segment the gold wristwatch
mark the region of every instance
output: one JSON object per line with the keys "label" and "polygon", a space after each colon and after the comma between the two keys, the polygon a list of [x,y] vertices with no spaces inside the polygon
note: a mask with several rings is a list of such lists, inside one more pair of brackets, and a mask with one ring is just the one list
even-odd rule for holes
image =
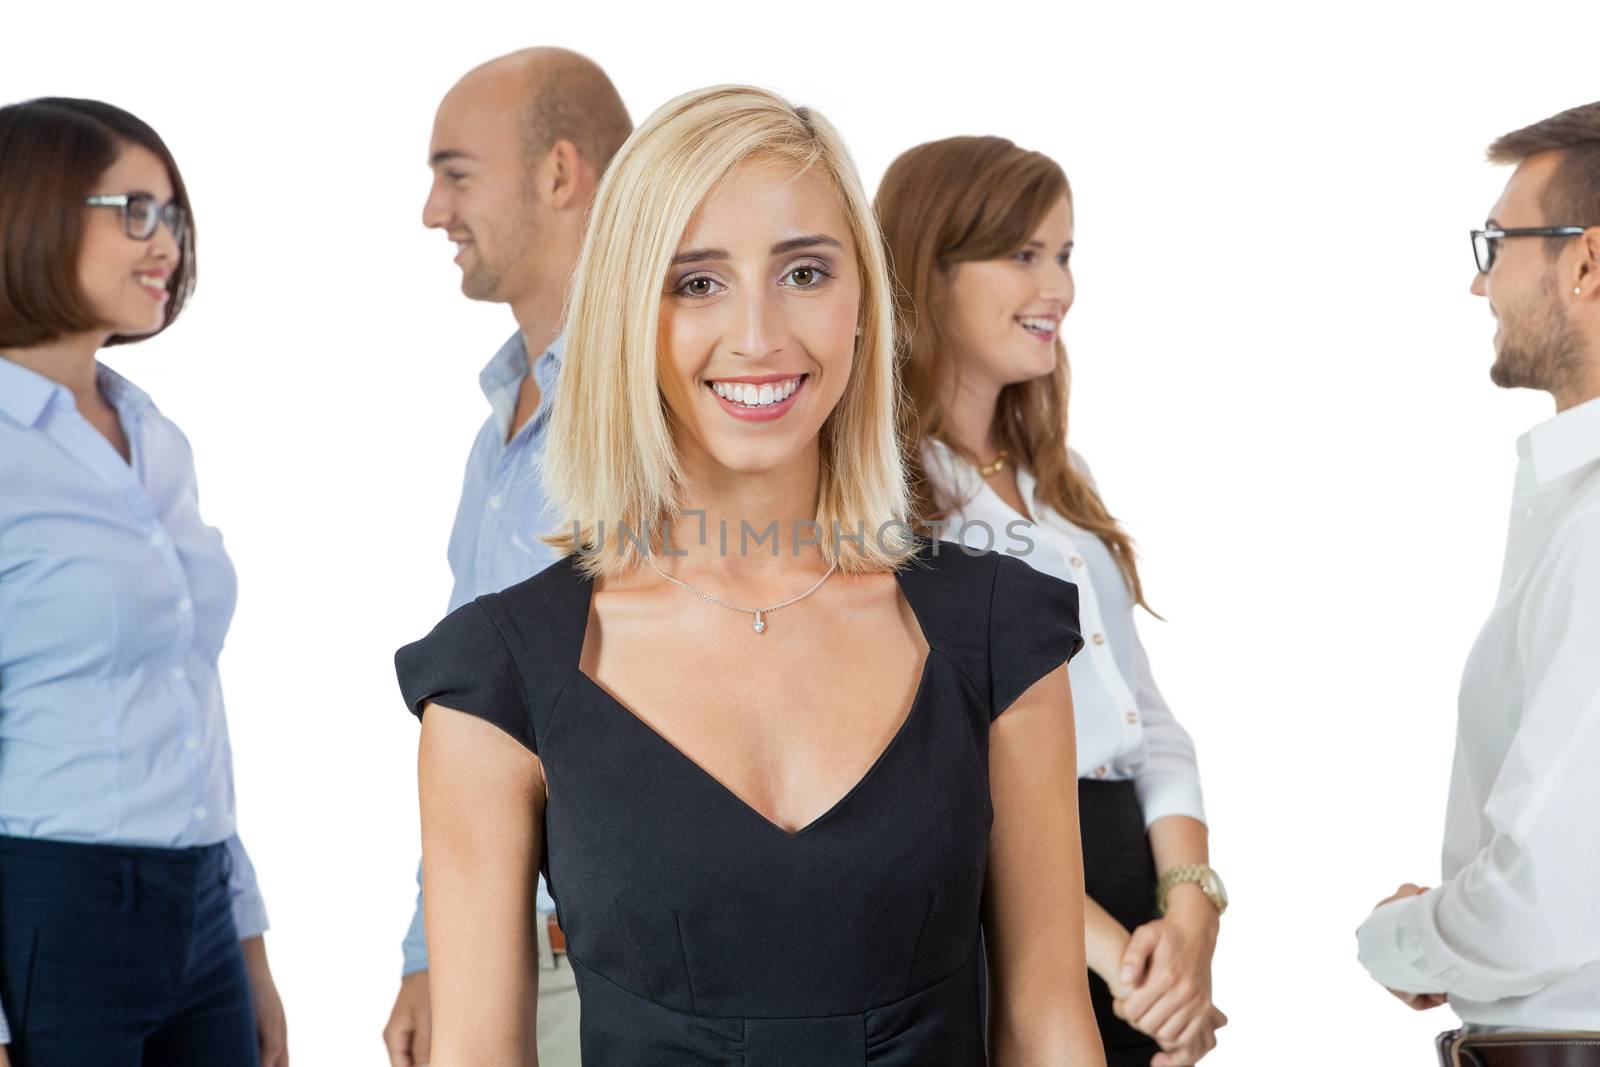
{"label": "gold wristwatch", "polygon": [[1161,876],[1157,886],[1156,899],[1158,910],[1164,915],[1167,909],[1168,895],[1174,887],[1185,884],[1196,884],[1221,915],[1228,907],[1228,898],[1221,879],[1215,870],[1205,865],[1181,865],[1169,869]]}

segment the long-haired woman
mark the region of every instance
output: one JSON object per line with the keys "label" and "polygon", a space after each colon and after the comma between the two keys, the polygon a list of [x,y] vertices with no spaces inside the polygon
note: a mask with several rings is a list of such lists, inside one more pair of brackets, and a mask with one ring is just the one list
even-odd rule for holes
{"label": "long-haired woman", "polygon": [[1107,510],[1085,463],[1067,442],[1068,366],[1059,328],[1075,297],[1070,261],[1074,240],[1073,204],[1067,178],[1055,161],[998,137],[956,137],[914,147],[890,165],[875,202],[900,292],[904,439],[915,444],[910,462],[915,510],[924,522],[966,545],[1012,552],[1037,570],[1076,585],[1086,649],[1069,667],[1077,728],[1076,767],[1087,891],[1085,935],[1095,1008],[1111,1065],[1191,1064],[1212,1047],[1221,1017],[1211,1005],[1210,964],[1225,896],[1207,858],[1207,834],[1193,745],[1160,696],[1135,627],[1134,608],[1145,604],[1131,539]]}
{"label": "long-haired woman", "polygon": [[235,831],[232,768],[217,663],[235,604],[235,576],[218,532],[200,519],[190,444],[145,393],[98,361],[102,348],[151,338],[176,321],[194,285],[196,244],[189,198],[174,158],[154,129],[127,112],[96,100],[41,99],[0,108],[0,1011],[0,1067],[256,1064],[286,1065],[284,1021],[261,936],[268,923],[252,867]]}
{"label": "long-haired woman", "polygon": [[463,607],[396,657],[402,690],[421,720],[420,787],[436,1064],[524,1062],[533,1043],[535,872],[544,868],[581,994],[583,1058],[596,1064],[984,1064],[980,943],[988,950],[989,1051],[1000,1065],[1101,1063],[1084,971],[1071,707],[1065,663],[1079,645],[1072,587],[999,554],[973,555],[910,537],[895,420],[891,294],[871,208],[838,135],[821,116],[758,90],[725,86],[667,103],[621,149],[601,182],[572,292],[544,477],[565,526],[555,539],[570,555],[534,579]]}

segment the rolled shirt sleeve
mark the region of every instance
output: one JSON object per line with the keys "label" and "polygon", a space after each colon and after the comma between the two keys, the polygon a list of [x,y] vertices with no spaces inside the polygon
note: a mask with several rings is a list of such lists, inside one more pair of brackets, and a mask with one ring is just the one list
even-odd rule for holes
{"label": "rolled shirt sleeve", "polygon": [[270,928],[263,897],[259,889],[255,870],[239,837],[235,835],[227,839],[226,845],[231,862],[229,892],[238,939],[244,940],[259,936]]}
{"label": "rolled shirt sleeve", "polygon": [[402,977],[430,969],[425,936],[424,907],[422,885],[422,868],[419,860],[416,879],[418,887],[414,914],[402,944],[403,958]]}
{"label": "rolled shirt sleeve", "polygon": [[1521,718],[1483,810],[1490,840],[1438,889],[1379,908],[1358,929],[1358,957],[1374,978],[1389,988],[1412,993],[1444,993],[1481,1003],[1525,996],[1600,958],[1600,909],[1595,906],[1595,887],[1600,884],[1600,849],[1593,847],[1592,825],[1600,804],[1600,660],[1595,643],[1600,631],[1600,511],[1590,512],[1566,527],[1532,572],[1517,622],[1516,652],[1524,680]]}
{"label": "rolled shirt sleeve", "polygon": [[1154,680],[1148,656],[1135,627],[1133,644],[1135,657],[1134,695],[1142,719],[1146,752],[1144,760],[1133,779],[1147,827],[1167,816],[1180,815],[1206,822],[1199,771],[1193,741],[1184,727],[1177,722]]}

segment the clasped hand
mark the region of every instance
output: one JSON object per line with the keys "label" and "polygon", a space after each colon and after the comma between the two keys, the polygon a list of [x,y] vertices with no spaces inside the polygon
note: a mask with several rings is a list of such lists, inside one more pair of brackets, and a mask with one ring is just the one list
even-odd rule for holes
{"label": "clasped hand", "polygon": [[1228,1022],[1226,1016],[1212,1004],[1211,964],[1219,925],[1217,911],[1200,893],[1175,895],[1167,915],[1136,928],[1128,942],[1116,981],[1110,983],[1115,1014],[1136,1029],[1157,1041],[1163,1051],[1152,1059],[1152,1067],[1185,1067],[1196,1062],[1216,1046],[1215,1031]]}

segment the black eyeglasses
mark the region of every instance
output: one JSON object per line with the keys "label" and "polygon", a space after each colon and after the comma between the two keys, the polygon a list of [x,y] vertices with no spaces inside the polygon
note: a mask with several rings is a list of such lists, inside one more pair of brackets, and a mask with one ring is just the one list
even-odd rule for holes
{"label": "black eyeglasses", "polygon": [[1531,236],[1554,237],[1576,236],[1584,233],[1586,228],[1571,226],[1560,227],[1498,228],[1470,231],[1478,273],[1487,274],[1492,267],[1497,254],[1499,242],[1505,238]]}
{"label": "black eyeglasses", "polygon": [[181,245],[184,238],[186,219],[183,208],[174,200],[160,205],[154,196],[146,193],[89,196],[85,202],[90,206],[112,206],[121,208],[125,232],[129,238],[143,241],[151,239],[161,223],[165,222],[174,239]]}

